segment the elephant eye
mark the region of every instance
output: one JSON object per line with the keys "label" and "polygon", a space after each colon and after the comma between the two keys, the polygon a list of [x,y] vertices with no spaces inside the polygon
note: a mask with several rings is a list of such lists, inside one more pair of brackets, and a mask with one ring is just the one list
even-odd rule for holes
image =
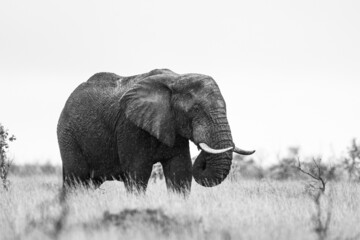
{"label": "elephant eye", "polygon": [[200,111],[200,106],[198,105],[194,105],[193,110],[196,114],[197,113]]}

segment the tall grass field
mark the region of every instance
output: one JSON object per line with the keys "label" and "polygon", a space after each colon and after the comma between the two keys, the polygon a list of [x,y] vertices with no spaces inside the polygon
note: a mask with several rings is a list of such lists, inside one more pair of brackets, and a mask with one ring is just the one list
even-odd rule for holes
{"label": "tall grass field", "polygon": [[[218,186],[211,188],[204,188],[193,182],[190,196],[186,198],[167,191],[164,180],[151,181],[146,194],[141,195],[127,194],[122,182],[105,182],[99,189],[86,189],[81,187],[67,195],[66,200],[61,201],[60,191],[61,187],[60,175],[47,175],[23,177],[10,176],[11,184],[8,191],[0,187],[0,239],[142,239],[309,239],[360,239],[360,184],[346,181],[328,182],[325,194],[322,195],[317,205],[312,196],[314,189],[310,186],[308,181],[296,180],[279,181],[275,180],[226,180]],[[319,224],[327,225],[326,234],[320,235]]]}

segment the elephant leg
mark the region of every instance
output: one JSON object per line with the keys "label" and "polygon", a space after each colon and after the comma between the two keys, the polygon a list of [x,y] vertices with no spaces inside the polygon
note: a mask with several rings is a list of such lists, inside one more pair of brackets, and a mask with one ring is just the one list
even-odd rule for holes
{"label": "elephant leg", "polygon": [[163,169],[167,187],[169,191],[170,190],[182,194],[185,196],[189,195],[191,189],[192,173],[191,174],[192,166],[190,152],[187,151],[170,159],[161,162]]}
{"label": "elephant leg", "polygon": [[152,165],[147,162],[141,164],[137,164],[136,162],[140,162],[135,160],[127,169],[122,175],[121,173],[121,177],[124,183],[125,187],[128,192],[135,193],[145,193],[151,174],[152,170]]}
{"label": "elephant leg", "polygon": [[75,167],[73,166],[70,167],[66,166],[63,167],[63,187],[66,188],[74,188],[80,186],[89,187],[91,184],[90,174],[87,168],[79,167],[78,163]]}
{"label": "elephant leg", "polygon": [[86,171],[81,172],[77,171],[76,173],[71,173],[71,171],[69,171],[63,170],[64,174],[63,175],[63,187],[66,188],[75,188],[79,186],[85,187],[86,188],[90,188],[90,187],[94,188],[98,188],[104,181],[104,179],[98,178],[91,178],[91,175]]}
{"label": "elephant leg", "polygon": [[87,187],[93,185],[96,187],[101,185],[99,179],[91,179],[91,173],[89,167],[85,158],[75,143],[69,144],[67,149],[60,148],[63,161],[63,188],[72,188],[77,187],[80,185]]}

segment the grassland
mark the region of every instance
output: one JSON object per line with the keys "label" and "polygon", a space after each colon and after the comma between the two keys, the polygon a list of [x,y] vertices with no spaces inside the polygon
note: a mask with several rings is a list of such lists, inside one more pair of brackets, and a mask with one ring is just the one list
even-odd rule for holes
{"label": "grassland", "polygon": [[[121,182],[105,182],[100,189],[93,190],[79,189],[68,196],[66,206],[58,201],[61,179],[55,175],[48,176],[12,177],[10,190],[6,191],[0,188],[0,239],[191,239],[319,239],[315,232],[317,211],[306,182],[298,181],[250,180],[226,181],[215,188],[204,188],[193,182],[191,196],[187,199],[167,192],[164,181],[151,182],[146,195],[135,195],[127,194]],[[360,184],[345,182],[328,183],[326,195],[321,199],[322,214],[321,220],[325,220],[327,213],[331,212],[331,219],[328,229],[327,239],[358,239],[360,231]]]}

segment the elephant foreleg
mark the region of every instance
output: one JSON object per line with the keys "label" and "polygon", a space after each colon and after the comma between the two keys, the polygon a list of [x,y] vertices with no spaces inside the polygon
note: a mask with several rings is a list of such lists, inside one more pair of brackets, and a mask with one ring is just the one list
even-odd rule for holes
{"label": "elephant foreleg", "polygon": [[[122,175],[121,173],[121,177],[124,183],[125,187],[128,192],[135,193],[144,193],[146,190],[151,173],[152,169],[152,165],[146,162],[145,164],[132,164]],[[134,160],[135,163],[139,161]]]}
{"label": "elephant foreleg", "polygon": [[182,194],[186,196],[190,193],[192,177],[191,169],[192,169],[191,157],[189,152],[185,152],[178,155],[170,159],[161,162],[163,167],[164,174],[168,190],[170,190]]}

